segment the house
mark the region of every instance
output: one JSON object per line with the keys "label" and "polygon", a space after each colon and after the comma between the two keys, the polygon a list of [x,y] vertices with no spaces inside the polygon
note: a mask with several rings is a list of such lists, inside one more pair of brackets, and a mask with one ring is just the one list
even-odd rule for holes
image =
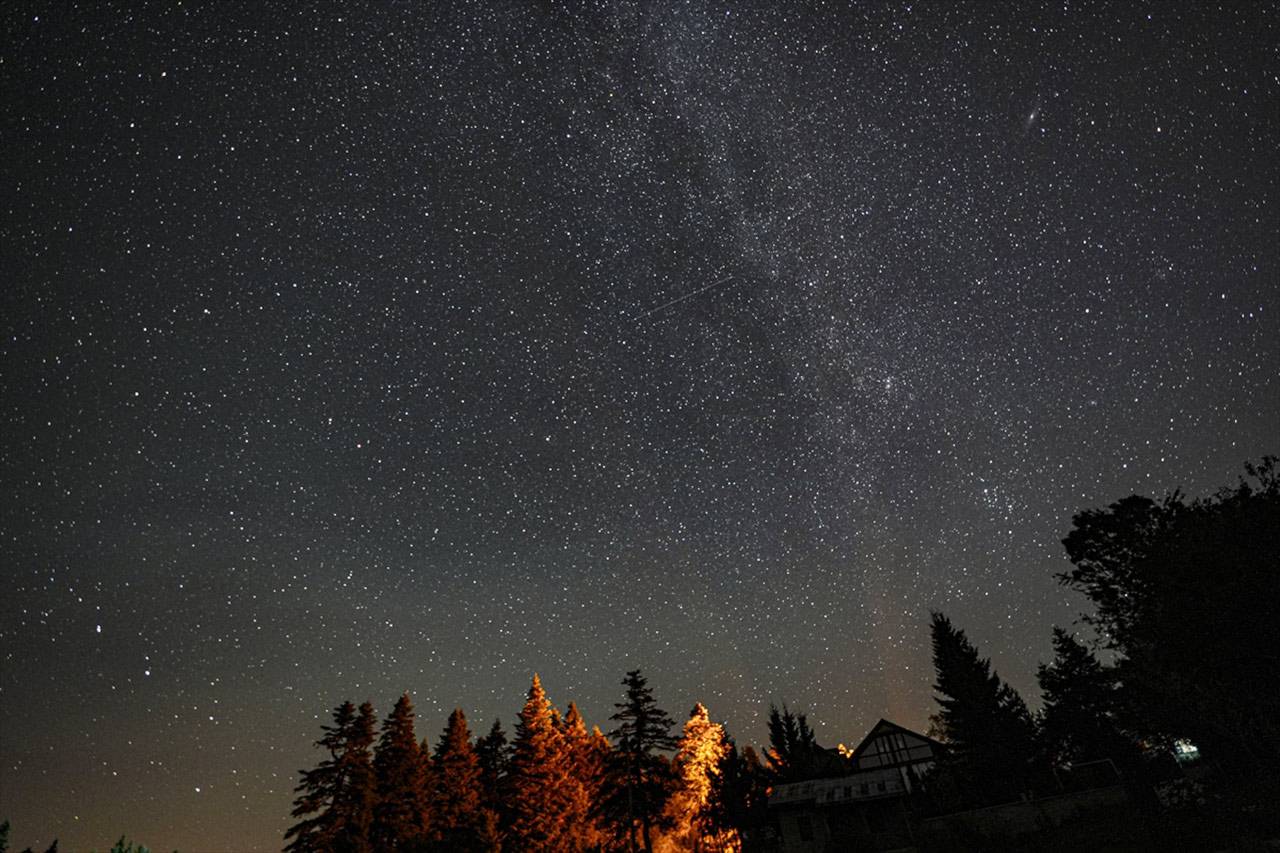
{"label": "house", "polygon": [[783,850],[791,853],[845,850],[889,850],[912,845],[911,817],[906,798],[919,787],[919,779],[935,762],[945,747],[937,741],[882,718],[853,750],[830,751],[844,758],[844,774],[779,785],[769,795],[769,809],[777,819]]}
{"label": "house", "polygon": [[855,771],[866,771],[890,767],[897,771],[907,792],[915,791],[917,780],[931,768],[946,747],[938,741],[905,728],[882,718],[852,751],[849,757]]}

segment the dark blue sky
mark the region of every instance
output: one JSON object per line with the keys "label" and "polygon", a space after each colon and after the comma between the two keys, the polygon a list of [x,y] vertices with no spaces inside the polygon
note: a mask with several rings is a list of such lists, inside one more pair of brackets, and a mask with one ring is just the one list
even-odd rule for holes
{"label": "dark blue sky", "polygon": [[576,699],[590,723],[605,723],[625,670],[639,666],[677,719],[702,700],[740,742],[760,742],[771,700],[807,711],[822,743],[856,742],[881,715],[921,729],[932,709],[927,613],[943,608],[1034,704],[1034,665],[1048,656],[1051,625],[1069,624],[1085,603],[1055,584],[1072,513],[1136,492],[1209,492],[1276,447],[1280,429],[1280,79],[1275,4],[743,4],[347,3],[264,13],[256,4],[10,4],[3,15],[3,401],[0,815],[13,819],[16,845],[108,846],[122,831],[157,849],[279,849],[296,777],[331,706],[372,699],[382,715],[408,689],[433,740],[456,704],[482,729],[498,714],[510,725],[535,669],[559,706]]}

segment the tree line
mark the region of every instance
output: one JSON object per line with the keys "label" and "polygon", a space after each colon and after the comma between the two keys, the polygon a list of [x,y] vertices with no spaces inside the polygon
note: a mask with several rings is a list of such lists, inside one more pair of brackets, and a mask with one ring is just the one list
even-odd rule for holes
{"label": "tree line", "polygon": [[[1085,594],[1096,610],[1083,618],[1095,636],[1089,642],[1061,627],[1052,628],[1053,660],[1037,669],[1042,709],[1036,714],[944,613],[932,612],[930,625],[937,706],[929,733],[946,746],[936,766],[918,780],[916,810],[937,813],[1057,792],[1071,768],[1105,760],[1130,780],[1154,780],[1172,772],[1171,746],[1184,738],[1237,778],[1261,777],[1280,766],[1280,625],[1270,610],[1280,599],[1280,480],[1275,457],[1267,457],[1236,484],[1208,497],[1189,501],[1178,491],[1160,500],[1137,496],[1076,514],[1064,544],[1072,567],[1058,579]],[[376,737],[373,706],[338,705],[318,744],[329,754],[315,769],[302,772],[286,851],[589,850],[730,851],[759,849],[770,835],[767,795],[778,784],[850,773],[850,760],[820,746],[804,714],[771,707],[763,761],[750,746],[740,749],[701,704],[695,706],[678,738],[639,670],[627,673],[609,734],[587,726],[573,703],[561,716],[535,676],[510,743],[499,722],[473,742],[462,710],[454,710],[434,750],[416,737],[410,697],[402,695]]]}
{"label": "tree line", "polygon": [[407,694],[401,696],[377,733],[373,706],[337,705],[317,745],[329,753],[314,769],[302,771],[292,815],[301,819],[286,832],[286,851],[376,851],[614,850],[618,849],[730,851],[742,849],[738,827],[762,816],[768,782],[764,768],[750,746],[740,751],[702,704],[694,706],[679,738],[672,734],[673,719],[658,706],[643,674],[634,669],[623,679],[624,696],[610,720],[616,725],[608,734],[587,725],[574,702],[561,715],[535,674],[510,742],[499,720],[474,742],[462,709],[453,710],[435,747],[416,738],[413,706]]}

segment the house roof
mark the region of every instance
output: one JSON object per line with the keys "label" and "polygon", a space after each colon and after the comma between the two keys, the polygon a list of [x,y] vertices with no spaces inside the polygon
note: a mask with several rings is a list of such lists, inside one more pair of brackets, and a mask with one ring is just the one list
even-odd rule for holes
{"label": "house roof", "polygon": [[851,761],[857,766],[868,745],[877,737],[885,734],[896,733],[909,736],[927,743],[937,751],[944,751],[948,748],[942,742],[894,723],[885,719],[881,718],[853,750],[851,754]]}

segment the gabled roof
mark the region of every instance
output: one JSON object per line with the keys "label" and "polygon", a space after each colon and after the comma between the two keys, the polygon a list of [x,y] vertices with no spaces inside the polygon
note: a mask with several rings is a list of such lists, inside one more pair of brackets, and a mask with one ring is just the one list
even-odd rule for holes
{"label": "gabled roof", "polygon": [[945,751],[947,747],[942,742],[906,728],[885,719],[881,718],[855,748],[852,752],[850,759],[854,766],[859,766],[860,759],[868,746],[875,738],[887,734],[898,733],[925,742],[937,752]]}

